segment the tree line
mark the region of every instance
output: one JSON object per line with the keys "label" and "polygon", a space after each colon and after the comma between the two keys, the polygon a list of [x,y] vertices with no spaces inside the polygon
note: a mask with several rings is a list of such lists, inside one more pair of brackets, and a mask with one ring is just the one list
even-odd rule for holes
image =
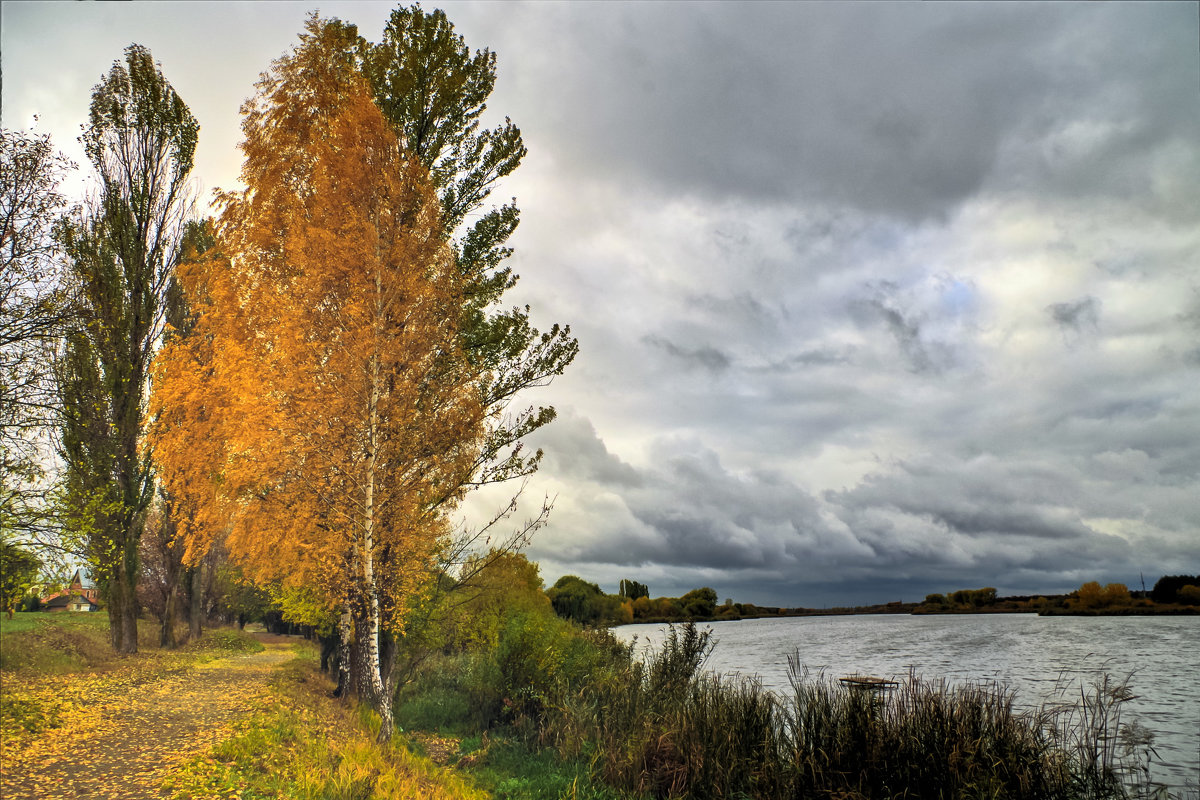
{"label": "tree line", "polygon": [[517,397],[563,373],[579,349],[567,326],[534,327],[528,307],[508,300],[519,278],[506,263],[520,215],[516,203],[492,203],[491,194],[527,154],[520,131],[509,119],[489,129],[482,118],[497,75],[495,53],[471,50],[443,13],[414,6],[394,9],[378,42],[367,41],[350,22],[310,15],[294,47],[270,65],[242,110],[242,190],[217,192],[213,217],[198,216],[189,180],[201,126],[145,47],[131,44],[94,88],[82,140],[95,180],[88,200],[69,208],[58,187],[70,168],[43,135],[3,132],[3,283],[0,287],[0,414],[3,418],[0,524],[6,553],[61,554],[85,562],[102,591],[115,650],[136,652],[138,616],[150,604],[163,621],[163,645],[171,646],[182,585],[223,575],[231,597],[247,586],[267,593],[280,614],[334,639],[341,689],[367,699],[384,720],[379,737],[389,737],[402,648],[419,639],[425,613],[452,585],[468,585],[487,562],[474,555],[485,541],[496,558],[519,547],[545,520],[549,503],[523,524],[510,523],[520,489],[480,527],[463,527],[455,512],[471,490],[523,480],[538,469],[542,453],[525,448],[528,435],[554,420],[554,408],[523,404]]}
{"label": "tree line", "polygon": [[968,613],[977,611],[1032,612],[1048,614],[1145,613],[1187,613],[1200,606],[1200,576],[1175,575],[1159,577],[1152,590],[1131,591],[1126,584],[1114,582],[1103,585],[1095,581],[1086,582],[1077,589],[1065,595],[1049,595],[997,597],[995,589],[990,587],[973,590],[959,590],[945,594],[938,593],[930,594],[913,610],[917,613]]}

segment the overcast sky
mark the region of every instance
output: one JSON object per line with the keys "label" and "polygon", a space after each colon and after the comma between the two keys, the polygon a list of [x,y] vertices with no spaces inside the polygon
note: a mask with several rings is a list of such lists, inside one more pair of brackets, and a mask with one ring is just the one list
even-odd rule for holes
{"label": "overcast sky", "polygon": [[[582,349],[568,375],[527,399],[557,406],[560,420],[536,438],[548,455],[528,494],[557,496],[553,519],[529,548],[548,583],[573,572],[614,592],[621,577],[646,582],[655,597],[711,585],[722,599],[804,607],[921,598],[928,592],[990,585],[1004,594],[1068,591],[1089,580],[1150,584],[1163,574],[1200,572],[1200,18],[1197,4],[839,3],[425,3],[444,9],[470,46],[497,52],[499,79],[488,112],[519,124],[531,152],[495,198],[516,197],[523,214],[512,265],[523,276],[510,301],[531,304],[539,323],[569,323]],[[202,125],[195,173],[204,193],[237,185],[239,108],[258,74],[294,42],[309,9],[356,23],[367,39],[378,40],[391,3],[5,3],[3,7],[3,126],[37,128],[82,162],[77,137],[93,86],[131,41],[147,45]]]}

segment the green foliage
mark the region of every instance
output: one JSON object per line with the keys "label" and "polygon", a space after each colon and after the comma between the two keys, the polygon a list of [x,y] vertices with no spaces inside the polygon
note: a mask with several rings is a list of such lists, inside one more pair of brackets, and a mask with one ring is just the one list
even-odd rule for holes
{"label": "green foliage", "polygon": [[[537,567],[520,554],[492,554],[482,559],[483,566],[475,570],[470,580],[449,591],[440,602],[446,611],[439,616],[445,646],[441,655],[421,663],[412,681],[400,689],[397,699],[397,718],[402,726],[462,732],[504,723],[524,728],[536,727],[547,701],[561,686],[585,684],[617,652],[606,634],[588,633],[554,613],[542,589]],[[597,648],[598,637],[611,643]],[[605,597],[598,588],[587,594]],[[565,586],[575,586],[575,581],[558,581]]]}
{"label": "green foliage", "polygon": [[532,408],[506,415],[505,410],[517,391],[546,383],[567,368],[579,350],[569,328],[555,324],[544,333],[530,325],[528,307],[499,308],[503,294],[516,285],[517,277],[503,263],[513,251],[506,244],[520,221],[515,204],[480,210],[500,181],[517,169],[526,152],[519,129],[509,119],[494,129],[481,131],[479,121],[496,81],[496,55],[486,50],[472,52],[441,10],[426,13],[417,5],[394,9],[378,44],[366,45],[363,67],[378,106],[404,144],[428,169],[441,199],[443,236],[453,243],[458,269],[464,280],[464,303],[459,328],[464,351],[472,364],[491,373],[480,388],[484,406],[494,414],[483,447],[476,484],[500,482],[533,472],[540,461],[541,451],[526,456],[520,444],[525,436],[555,419],[553,408]]}
{"label": "green foliage", "polygon": [[241,578],[239,571],[226,566],[221,574],[226,575],[225,581],[229,587],[226,591],[227,602],[236,615],[248,620],[261,619],[270,606],[279,609],[285,621],[298,625],[310,627],[320,635],[329,635],[337,625],[339,611],[329,606],[318,592],[308,586],[275,586],[268,592],[259,589],[253,584]]}
{"label": "green foliage", "polygon": [[714,614],[718,597],[717,592],[708,586],[688,592],[680,598],[684,611],[689,617],[698,618],[710,617]]}
{"label": "green foliage", "polygon": [[5,612],[11,618],[17,606],[37,581],[42,567],[41,559],[31,551],[10,540],[0,531],[0,612]]}
{"label": "green foliage", "polygon": [[62,498],[76,531],[85,537],[87,557],[107,599],[114,647],[124,652],[137,652],[137,586],[140,538],[153,493],[153,473],[142,443],[150,363],[161,335],[166,291],[180,248],[186,213],[186,181],[192,167],[199,125],[144,46],[130,45],[93,90],[88,123],[81,138],[100,185],[98,195],[81,217],[59,227],[58,237],[68,260],[67,282],[74,301],[71,313],[75,322],[56,370],[61,407],[60,454],[65,465]]}
{"label": "green foliage", "polygon": [[45,465],[47,461],[41,434],[52,425],[53,391],[50,355],[57,345],[65,317],[65,297],[56,280],[58,247],[52,235],[68,204],[58,187],[64,177],[75,165],[55,150],[48,136],[3,128],[0,132],[0,220],[3,224],[0,252],[0,465],[0,535],[52,536],[53,522],[45,502]]}
{"label": "green foliage", "polygon": [[605,606],[604,593],[597,584],[591,583],[573,575],[562,576],[546,593],[556,613],[560,616],[574,621],[582,625],[596,625],[603,623]]}
{"label": "green foliage", "polygon": [[622,579],[620,583],[619,595],[634,601],[642,597],[649,597],[648,587],[644,584],[632,580]]}
{"label": "green foliage", "polygon": [[494,650],[499,644],[501,632],[513,615],[546,610],[550,602],[542,590],[543,585],[538,566],[519,553],[495,550],[469,559],[462,569],[462,577],[443,606],[442,616],[446,629],[445,646],[457,651]]}
{"label": "green foliage", "polygon": [[630,580],[622,580],[618,595],[608,595],[596,584],[588,582],[577,576],[567,574],[546,592],[556,613],[565,618],[584,626],[614,626],[639,621],[671,622],[675,621],[721,619],[739,617],[753,607],[734,604],[730,601],[718,609],[718,596],[715,590],[707,586],[690,591],[680,598],[665,597],[650,599],[646,585]]}
{"label": "green foliage", "polygon": [[986,587],[981,589],[971,590],[958,590],[953,592],[948,596],[951,603],[957,606],[965,608],[980,608],[992,605],[996,602],[996,588]]}

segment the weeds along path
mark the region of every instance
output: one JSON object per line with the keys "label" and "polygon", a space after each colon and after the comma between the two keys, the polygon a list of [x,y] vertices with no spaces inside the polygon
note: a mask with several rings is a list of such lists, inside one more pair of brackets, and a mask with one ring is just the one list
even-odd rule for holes
{"label": "weeds along path", "polygon": [[21,689],[40,701],[38,705],[52,716],[49,729],[0,745],[0,796],[6,800],[70,798],[158,799],[160,783],[181,761],[201,753],[228,736],[233,722],[247,712],[268,690],[268,683],[276,668],[293,657],[289,644],[266,641],[264,652],[224,657],[205,663],[173,664],[141,663],[98,673],[80,673],[35,679]]}

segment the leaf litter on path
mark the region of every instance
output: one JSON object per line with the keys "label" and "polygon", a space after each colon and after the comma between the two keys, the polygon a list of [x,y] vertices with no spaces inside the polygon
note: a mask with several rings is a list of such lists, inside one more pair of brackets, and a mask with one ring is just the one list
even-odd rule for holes
{"label": "leaf litter on path", "polygon": [[154,664],[138,664],[100,673],[80,673],[30,681],[20,689],[55,713],[57,725],[43,731],[19,736],[5,734],[9,741],[0,750],[0,796],[6,799],[111,798],[115,800],[158,800],[160,784],[180,762],[205,751],[228,736],[234,722],[250,710],[264,695],[274,669],[293,656],[287,645],[270,643],[263,652],[224,658],[194,666],[165,670]]}

